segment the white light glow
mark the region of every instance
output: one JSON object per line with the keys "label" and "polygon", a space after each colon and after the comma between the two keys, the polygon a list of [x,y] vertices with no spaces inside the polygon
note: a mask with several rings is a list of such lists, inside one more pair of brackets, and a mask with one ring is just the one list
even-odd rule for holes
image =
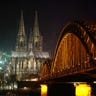
{"label": "white light glow", "polygon": [[38,78],[32,78],[31,81],[38,81]]}

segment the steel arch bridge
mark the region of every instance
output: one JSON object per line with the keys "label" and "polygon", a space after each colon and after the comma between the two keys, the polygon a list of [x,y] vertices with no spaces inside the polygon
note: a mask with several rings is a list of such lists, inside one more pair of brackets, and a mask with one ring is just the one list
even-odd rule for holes
{"label": "steel arch bridge", "polygon": [[59,78],[76,74],[84,73],[94,71],[96,70],[96,24],[91,22],[90,23],[85,21],[73,21],[75,22],[70,22],[65,25],[62,29],[60,33],[61,33],[58,40],[55,51],[54,57],[52,61],[49,61],[49,60],[44,63],[42,69],[41,68],[40,79],[43,80],[48,80],[56,78]]}

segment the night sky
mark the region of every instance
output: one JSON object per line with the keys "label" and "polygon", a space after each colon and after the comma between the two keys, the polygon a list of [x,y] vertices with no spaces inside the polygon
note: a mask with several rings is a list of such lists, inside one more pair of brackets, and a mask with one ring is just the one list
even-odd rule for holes
{"label": "night sky", "polygon": [[89,21],[93,21],[96,22],[96,0],[4,0],[0,1],[0,50],[7,51],[14,50],[16,42],[16,38],[18,31],[18,26],[20,18],[20,13],[22,8],[24,15],[24,19],[26,34],[29,34],[29,31],[31,27],[33,30],[34,16],[34,11],[36,10],[38,11],[39,25],[40,31],[43,37],[44,41],[44,51],[48,51],[52,53],[52,54],[54,53],[54,49],[56,45],[57,39],[59,36],[61,28],[62,30],[63,25],[67,23],[68,22],[75,20],[81,19]]}

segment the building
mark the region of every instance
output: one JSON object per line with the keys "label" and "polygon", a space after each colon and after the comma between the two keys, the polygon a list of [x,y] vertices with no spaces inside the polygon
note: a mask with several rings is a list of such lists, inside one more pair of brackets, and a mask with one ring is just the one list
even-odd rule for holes
{"label": "building", "polygon": [[10,76],[16,76],[16,79],[20,81],[32,80],[35,81],[33,80],[38,80],[39,76],[39,73],[42,66],[43,62],[45,62],[46,59],[50,58],[50,56],[48,52],[44,52],[43,49],[43,38],[40,33],[39,28],[38,20],[37,11],[35,11],[35,19],[34,23],[33,30],[34,31],[30,32],[28,40],[25,32],[25,30],[23,16],[23,12],[21,12],[21,17],[19,27],[19,29],[16,40],[16,47],[14,51],[12,51],[11,58],[10,62],[9,67],[11,71],[9,72]]}

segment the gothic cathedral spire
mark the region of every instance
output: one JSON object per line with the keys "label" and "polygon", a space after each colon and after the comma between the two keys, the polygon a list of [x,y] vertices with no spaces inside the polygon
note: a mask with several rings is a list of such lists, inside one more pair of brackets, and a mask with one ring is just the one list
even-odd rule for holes
{"label": "gothic cathedral spire", "polygon": [[29,45],[29,50],[36,51],[42,51],[43,47],[43,39],[41,35],[40,34],[39,29],[38,18],[37,11],[35,11],[35,18],[33,30],[33,34],[32,31],[30,32]]}
{"label": "gothic cathedral spire", "polygon": [[39,27],[38,20],[37,11],[35,11],[35,20],[33,30],[33,35],[35,36],[39,36],[40,34],[39,35],[40,31],[39,33]]}
{"label": "gothic cathedral spire", "polygon": [[24,24],[23,15],[23,11],[21,11],[21,18],[19,26],[19,30],[17,36],[16,49],[16,51],[27,51],[27,42],[25,32]]}

